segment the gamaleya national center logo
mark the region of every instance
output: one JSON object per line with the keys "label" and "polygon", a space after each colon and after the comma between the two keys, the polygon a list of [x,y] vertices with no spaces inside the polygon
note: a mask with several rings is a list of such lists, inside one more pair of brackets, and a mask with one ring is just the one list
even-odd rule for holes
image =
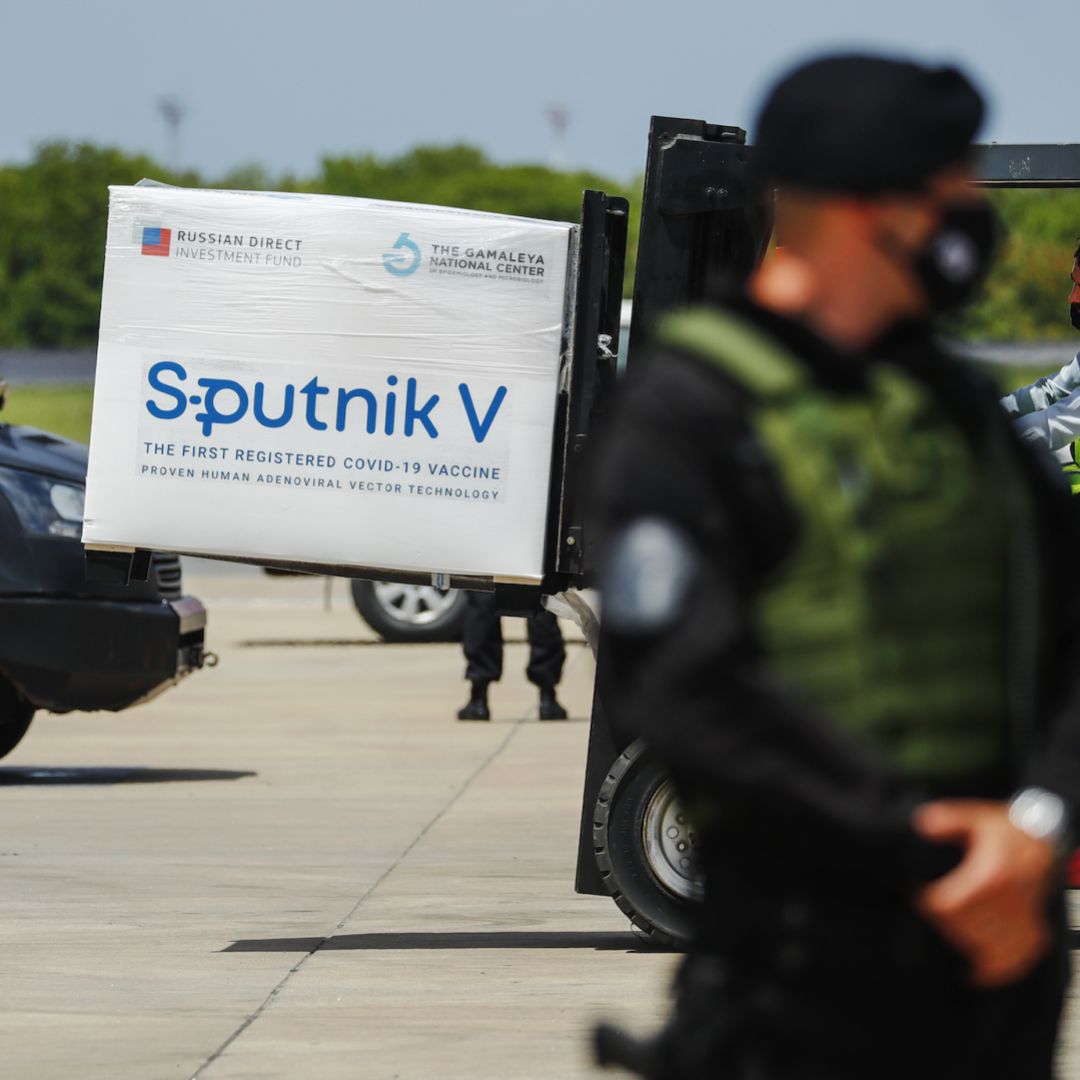
{"label": "gamaleya national center logo", "polygon": [[141,232],[141,255],[169,256],[172,236],[172,229],[160,226],[143,226]]}
{"label": "gamaleya national center logo", "polygon": [[382,259],[385,269],[392,275],[402,277],[408,276],[416,272],[420,266],[422,259],[420,248],[409,236],[408,232],[403,232],[398,237],[391,249],[383,254]]}

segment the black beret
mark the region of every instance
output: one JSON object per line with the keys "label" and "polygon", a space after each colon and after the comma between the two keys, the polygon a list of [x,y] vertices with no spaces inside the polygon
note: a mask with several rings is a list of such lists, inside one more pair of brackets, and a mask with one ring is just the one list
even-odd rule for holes
{"label": "black beret", "polygon": [[842,55],[818,59],[796,69],[777,84],[765,102],[757,121],[754,157],[756,171],[764,179],[818,191],[871,195],[885,192],[914,190],[944,167],[964,160],[985,113],[981,95],[960,71],[952,67],[926,67],[913,62],[862,55]]}

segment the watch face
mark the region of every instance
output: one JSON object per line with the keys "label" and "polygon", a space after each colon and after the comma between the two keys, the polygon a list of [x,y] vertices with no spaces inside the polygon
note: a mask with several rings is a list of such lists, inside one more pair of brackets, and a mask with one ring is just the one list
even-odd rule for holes
{"label": "watch face", "polygon": [[1064,801],[1058,796],[1043,789],[1032,788],[1021,791],[1012,801],[1009,808],[1009,819],[1018,828],[1037,839],[1062,839],[1065,830],[1066,816]]}

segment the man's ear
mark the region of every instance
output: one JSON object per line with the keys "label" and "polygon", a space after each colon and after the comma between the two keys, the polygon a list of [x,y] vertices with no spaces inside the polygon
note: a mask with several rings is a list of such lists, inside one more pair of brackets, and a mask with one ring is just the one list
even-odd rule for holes
{"label": "man's ear", "polygon": [[753,297],[767,306],[790,314],[804,311],[814,299],[815,278],[812,270],[802,257],[780,248],[768,256],[760,269],[751,279],[750,292]]}

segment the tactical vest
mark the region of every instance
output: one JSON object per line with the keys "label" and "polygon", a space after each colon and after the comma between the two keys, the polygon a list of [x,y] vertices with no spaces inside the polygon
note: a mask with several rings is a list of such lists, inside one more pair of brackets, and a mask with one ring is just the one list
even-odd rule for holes
{"label": "tactical vest", "polygon": [[756,590],[752,614],[756,635],[770,666],[825,718],[887,758],[905,774],[928,782],[997,773],[1005,766],[1018,699],[1013,681],[1018,659],[1010,641],[1010,630],[1033,631],[1033,627],[1011,627],[1014,574],[1007,483],[980,459],[924,386],[895,366],[870,365],[865,393],[837,394],[816,384],[806,366],[779,344],[740,319],[711,310],[693,310],[669,317],[661,325],[658,339],[715,363],[751,393],[751,425],[766,449],[802,522],[794,551]]}
{"label": "tactical vest", "polygon": [[1062,468],[1070,487],[1071,494],[1075,495],[1080,494],[1080,461],[1078,461],[1078,452],[1080,452],[1080,440],[1076,440],[1073,445],[1072,452],[1073,460],[1064,464]]}
{"label": "tactical vest", "polygon": [[1063,464],[1062,468],[1070,487],[1071,495],[1080,494],[1080,437],[1072,442],[1070,449],[1071,460]]}

